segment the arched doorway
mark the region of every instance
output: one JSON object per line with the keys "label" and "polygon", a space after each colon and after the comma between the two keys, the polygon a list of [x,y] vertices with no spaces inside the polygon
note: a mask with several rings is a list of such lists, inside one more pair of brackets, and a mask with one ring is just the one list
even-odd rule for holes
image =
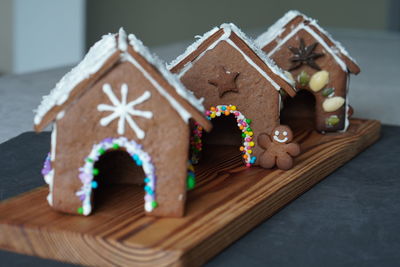
{"label": "arched doorway", "polygon": [[289,125],[294,132],[298,130],[311,130],[315,129],[315,108],[316,100],[314,95],[309,91],[304,89],[297,92],[296,96],[292,98],[290,97],[286,97],[283,100],[283,108],[280,113],[280,120],[281,124]]}
{"label": "arched doorway", "polygon": [[[252,155],[255,144],[253,137],[253,131],[251,128],[251,119],[247,118],[233,105],[217,105],[216,107],[212,107],[208,110],[205,113],[208,119],[211,120],[222,117],[226,117],[230,116],[229,120],[224,121],[221,123],[223,128],[224,127],[232,128],[233,125],[237,125],[233,127],[234,128],[238,128],[241,132],[241,139],[239,148],[242,152],[242,156],[245,163],[247,167],[249,167],[256,162],[256,157]],[[191,150],[192,154],[191,159],[194,164],[197,163],[200,157],[200,154],[203,148],[203,139],[202,141],[203,133],[202,128],[199,124],[195,123],[191,143]],[[218,140],[223,140],[223,138],[215,138]],[[233,124],[228,121],[230,120],[234,122]]]}
{"label": "arched doorway", "polygon": [[[145,175],[144,183],[145,197],[145,211],[150,212],[159,205],[156,200],[156,194],[155,190],[156,186],[156,182],[155,169],[150,157],[142,148],[142,146],[134,141],[123,137],[117,138],[106,138],[98,144],[94,145],[92,149],[85,160],[85,162],[79,170],[79,178],[83,184],[79,191],[75,192],[82,202],[82,206],[78,208],[78,214],[89,215],[92,210],[92,190],[99,186],[99,182],[95,178],[99,176],[101,170],[105,171],[107,164],[114,164],[116,159],[110,160],[110,157],[118,157],[119,160],[127,160],[127,155],[133,159],[132,163],[142,168]],[[121,179],[125,179],[121,173],[114,174]],[[99,164],[101,162],[104,164]]]}

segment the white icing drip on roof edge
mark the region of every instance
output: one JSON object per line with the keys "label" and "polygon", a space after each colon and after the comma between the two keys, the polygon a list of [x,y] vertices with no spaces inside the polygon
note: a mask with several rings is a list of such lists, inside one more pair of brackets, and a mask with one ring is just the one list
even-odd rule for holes
{"label": "white icing drip on roof edge", "polygon": [[155,55],[150,53],[149,49],[145,46],[143,44],[134,34],[129,34],[128,38],[129,42],[133,49],[143,57],[151,64],[156,67],[167,82],[174,88],[177,93],[199,111],[203,113],[205,110],[201,99],[197,99],[192,92],[185,88],[185,87],[176,75],[172,73],[166,68],[166,64],[162,61]]}
{"label": "white icing drip on roof edge", "polygon": [[344,47],[340,42],[336,40],[324,29],[319,25],[317,20],[309,17],[296,10],[290,10],[282,17],[278,20],[271,26],[262,34],[256,38],[255,42],[260,48],[265,47],[269,43],[273,41],[284,31],[287,24],[296,17],[299,16],[303,17],[304,20],[310,21],[309,25],[311,25],[315,27],[331,41],[337,49],[330,47],[331,52],[337,55],[340,53],[347,57],[352,61],[357,64],[357,62],[352,58]]}
{"label": "white icing drip on roof edge", "polygon": [[[127,49],[128,41],[134,50],[146,59],[151,64],[158,69],[161,74],[171,86],[175,89],[179,96],[186,100],[198,110],[203,113],[204,107],[201,100],[197,99],[194,94],[185,88],[177,77],[166,69],[165,64],[154,55],[150,53],[146,46],[131,33],[128,37],[122,27],[120,28],[117,42],[116,38],[116,34],[109,34],[104,36],[92,46],[82,61],[62,78],[50,92],[49,95],[43,97],[41,103],[35,111],[34,124],[37,125],[41,123],[44,116],[54,107],[64,104],[76,86],[93,75],[98,72],[105,63],[114,53],[120,51],[122,55]],[[182,111],[177,110],[179,114]],[[176,108],[178,106],[172,105]]]}
{"label": "white icing drip on roof edge", "polygon": [[87,79],[100,70],[105,63],[117,50],[117,45],[114,34],[109,34],[102,37],[103,38],[94,44],[81,62],[63,77],[50,92],[48,96],[43,96],[41,103],[36,110],[34,120],[34,124],[36,125],[40,124],[43,118],[54,106],[61,105],[68,99],[70,94],[78,84]]}
{"label": "white icing drip on roof edge", "polygon": [[[219,27],[215,27],[211,30],[207,32],[185,50],[185,52],[179,56],[169,64],[168,63],[168,68],[171,69],[178,64],[197,49],[201,44],[215,33],[220,29],[224,29],[224,34],[215,42],[209,46],[215,47],[217,43],[226,39],[230,36],[231,32],[233,32],[240,38],[253,50],[256,54],[268,67],[272,72],[294,87],[293,81],[289,80],[281,69],[255,44],[253,40],[246,36],[237,26],[232,23],[224,23]],[[187,71],[192,66],[186,66],[192,62],[188,62],[181,70]]]}

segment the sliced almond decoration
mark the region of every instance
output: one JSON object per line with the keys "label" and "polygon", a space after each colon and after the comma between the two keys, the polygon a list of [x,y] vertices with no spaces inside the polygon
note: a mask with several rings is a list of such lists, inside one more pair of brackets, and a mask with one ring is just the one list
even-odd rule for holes
{"label": "sliced almond decoration", "polygon": [[309,86],[312,91],[317,92],[321,90],[322,88],[326,86],[329,80],[329,73],[326,71],[324,70],[314,73],[312,76],[309,83]]}
{"label": "sliced almond decoration", "polygon": [[342,107],[345,102],[345,100],[343,97],[337,96],[335,97],[329,98],[324,101],[322,107],[323,105],[323,110],[326,112],[333,112],[337,110]]}

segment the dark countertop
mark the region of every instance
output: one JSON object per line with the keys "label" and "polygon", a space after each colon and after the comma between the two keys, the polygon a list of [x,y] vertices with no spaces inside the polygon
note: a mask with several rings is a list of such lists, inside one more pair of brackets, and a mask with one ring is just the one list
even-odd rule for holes
{"label": "dark countertop", "polygon": [[[207,266],[332,266],[400,266],[400,127],[390,126],[382,126],[382,139],[291,203],[271,218],[252,230],[210,261]],[[40,174],[42,163],[49,149],[50,135],[45,133],[39,135],[29,132],[20,135],[0,145],[0,167],[1,171],[0,186],[0,201],[45,184]],[[0,250],[0,266],[73,266],[68,264],[26,256]]]}

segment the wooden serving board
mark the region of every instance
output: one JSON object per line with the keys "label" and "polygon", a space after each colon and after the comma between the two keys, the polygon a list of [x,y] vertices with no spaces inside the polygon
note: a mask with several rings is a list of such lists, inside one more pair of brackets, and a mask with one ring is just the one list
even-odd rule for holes
{"label": "wooden serving board", "polygon": [[47,188],[43,187],[0,203],[0,248],[26,254],[84,265],[99,266],[161,266],[170,265],[197,266],[202,264],[264,220],[273,214],[373,143],[379,138],[380,126],[379,121],[353,119],[347,133],[322,135],[312,131],[297,131],[295,139],[301,144],[303,154],[296,159],[296,166],[289,171],[267,170],[255,167],[248,169],[242,166],[240,155],[236,148],[226,147],[215,147],[205,150],[206,155],[196,170],[197,186],[188,196],[186,217],[182,218],[165,218],[145,217],[143,211],[143,189],[135,186],[114,186],[96,194],[96,209],[94,214],[88,217],[61,214],[51,210],[46,201]]}

